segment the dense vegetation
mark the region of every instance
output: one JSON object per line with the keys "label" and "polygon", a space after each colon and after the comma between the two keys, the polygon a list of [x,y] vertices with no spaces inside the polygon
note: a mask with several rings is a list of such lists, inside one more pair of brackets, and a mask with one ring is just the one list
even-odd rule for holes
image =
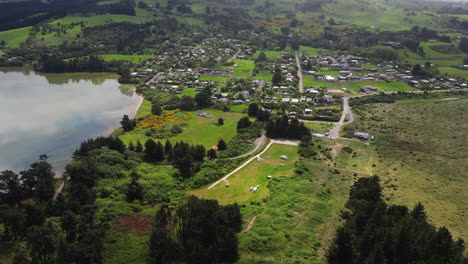
{"label": "dense vegetation", "polygon": [[170,210],[167,205],[163,205],[156,215],[153,229],[150,241],[150,259],[149,263],[169,263],[182,261],[192,263],[233,263],[238,259],[237,240],[237,233],[241,231],[242,218],[237,204],[225,206],[219,206],[217,201],[213,200],[201,200],[192,195],[187,204],[178,209],[175,213]]}
{"label": "dense vegetation", "polygon": [[361,178],[351,187],[349,199],[346,204],[346,209],[343,213],[344,223],[343,227],[338,228],[335,239],[328,253],[328,263],[414,263],[418,262],[433,263],[463,263],[464,240],[460,239],[453,241],[451,234],[445,227],[437,228],[427,222],[427,217],[423,206],[419,203],[411,210],[404,206],[395,205],[389,206],[382,200],[382,191],[378,176],[367,178]]}

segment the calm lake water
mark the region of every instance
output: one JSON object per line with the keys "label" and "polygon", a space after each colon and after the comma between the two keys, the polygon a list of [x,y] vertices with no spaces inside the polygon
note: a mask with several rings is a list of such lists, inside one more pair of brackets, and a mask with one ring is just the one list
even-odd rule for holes
{"label": "calm lake water", "polygon": [[28,168],[31,163],[37,161],[40,154],[48,154],[50,162],[58,176],[62,173],[65,166],[71,159],[73,151],[78,148],[81,142],[89,138],[108,135],[112,130],[120,126],[121,117],[125,114],[133,116],[142,98],[135,94],[132,87],[118,84],[117,75],[107,74],[75,73],[71,74],[43,74],[24,69],[4,69],[0,70],[0,171],[11,169],[17,171]]}

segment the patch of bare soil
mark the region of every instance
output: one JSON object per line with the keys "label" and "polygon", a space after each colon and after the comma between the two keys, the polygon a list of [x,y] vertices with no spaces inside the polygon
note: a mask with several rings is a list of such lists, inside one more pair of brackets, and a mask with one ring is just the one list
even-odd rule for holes
{"label": "patch of bare soil", "polygon": [[117,230],[122,233],[127,234],[131,233],[137,235],[135,236],[143,237],[147,236],[151,233],[152,229],[153,219],[150,217],[142,216],[135,213],[131,215],[120,215],[114,225]]}
{"label": "patch of bare soil", "polygon": [[457,100],[460,98],[445,98],[443,99],[439,100],[441,101],[448,101]]}

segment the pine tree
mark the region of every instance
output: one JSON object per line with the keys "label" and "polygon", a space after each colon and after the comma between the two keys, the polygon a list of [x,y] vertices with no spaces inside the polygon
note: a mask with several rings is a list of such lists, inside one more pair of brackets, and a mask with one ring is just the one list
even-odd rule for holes
{"label": "pine tree", "polygon": [[145,144],[144,156],[144,160],[147,162],[155,162],[156,160],[155,152],[157,147],[157,145],[152,139],[148,139]]}
{"label": "pine tree", "polygon": [[225,141],[222,139],[221,138],[218,142],[218,146],[217,144],[218,150],[225,150],[227,149],[227,145]]}
{"label": "pine tree", "polygon": [[211,160],[215,159],[217,158],[217,154],[216,150],[212,149],[211,147],[207,152],[207,157]]}
{"label": "pine tree", "polygon": [[136,152],[141,153],[143,152],[143,147],[140,141],[138,139],[137,144],[137,145],[135,149]]}

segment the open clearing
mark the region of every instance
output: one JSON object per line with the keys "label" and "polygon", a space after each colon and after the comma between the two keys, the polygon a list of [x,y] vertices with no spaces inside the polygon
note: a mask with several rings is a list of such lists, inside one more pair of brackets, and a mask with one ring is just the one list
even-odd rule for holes
{"label": "open clearing", "polygon": [[367,81],[337,82],[331,82],[319,81],[315,80],[312,76],[308,75],[304,77],[304,88],[315,87],[324,87],[334,89],[338,89],[345,88],[348,90],[355,92],[359,91],[359,88],[365,86],[373,86],[386,91],[408,91],[415,90],[400,81],[392,81],[388,82],[382,81]]}
{"label": "open clearing", "polygon": [[[165,139],[161,139],[162,142],[169,140],[174,143],[182,140],[190,144],[201,144],[205,146],[205,148],[209,148],[217,144],[218,140],[222,138],[226,141],[228,141],[237,134],[237,121],[245,115],[241,113],[224,112],[219,110],[206,110],[205,112],[214,115],[211,118],[199,117],[196,112],[188,112],[192,117],[187,121],[188,125],[182,127],[184,131],[176,136]],[[126,133],[119,137],[124,143],[129,144],[131,140],[135,145],[138,140],[143,144],[151,137],[146,136],[144,132],[137,131]],[[224,125],[220,126],[216,125],[218,118],[224,118]],[[139,111],[136,116],[140,117],[143,113]]]}
{"label": "open clearing", "polygon": [[[217,185],[213,188],[208,190],[206,187],[191,193],[205,199],[216,199],[222,204],[227,204],[236,202],[241,203],[248,201],[258,201],[265,197],[269,194],[267,187],[268,182],[273,180],[278,177],[283,176],[290,176],[293,174],[294,164],[299,158],[296,146],[273,144],[262,156],[261,162],[254,160],[248,165],[230,177],[224,182]],[[257,192],[250,191],[249,188],[261,185]],[[279,159],[282,154],[288,157],[286,160]],[[272,179],[267,179],[267,176],[272,176]],[[228,181],[229,187],[225,186]],[[283,163],[283,166],[278,165]],[[271,157],[269,160],[267,156]]]}
{"label": "open clearing", "polygon": [[[390,188],[386,194],[388,201],[413,207],[418,201],[422,203],[426,208],[430,221],[439,226],[446,225],[454,237],[460,237],[467,241],[468,220],[466,222],[466,212],[468,208],[466,202],[468,196],[464,188],[468,183],[466,167],[468,163],[468,149],[466,132],[468,128],[468,119],[466,113],[468,109],[468,101],[465,97],[457,100],[450,100],[426,101],[402,101],[396,104],[386,104],[366,105],[354,108],[355,113],[361,116],[359,120],[348,127],[376,135],[376,141],[372,148],[376,155],[373,160],[374,167],[369,171],[385,177],[385,182]],[[351,170],[355,170],[353,158],[337,161],[338,166]]]}

